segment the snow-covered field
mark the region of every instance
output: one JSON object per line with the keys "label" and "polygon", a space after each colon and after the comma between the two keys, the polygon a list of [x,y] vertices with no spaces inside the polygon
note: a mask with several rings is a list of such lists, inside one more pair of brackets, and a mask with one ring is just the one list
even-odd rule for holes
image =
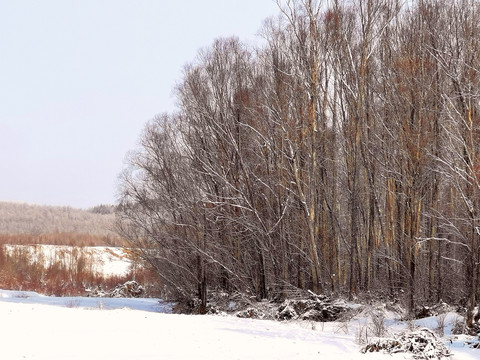
{"label": "snow-covered field", "polygon": [[116,276],[125,276],[131,269],[132,264],[131,255],[128,250],[120,247],[95,246],[79,247],[55,245],[43,245],[5,245],[5,249],[7,254],[11,255],[18,251],[22,251],[26,253],[31,261],[36,262],[41,261],[42,265],[47,267],[59,261],[66,266],[76,266],[80,257],[83,257],[85,266],[90,267],[92,272],[105,277]]}
{"label": "snow-covered field", "polygon": [[[362,317],[346,323],[279,322],[263,320],[242,319],[230,316],[200,316],[171,314],[169,305],[160,303],[154,299],[63,298],[41,296],[35,293],[0,290],[0,355],[2,359],[43,359],[47,360],[82,359],[190,359],[228,360],[241,359],[317,359],[354,359],[412,359],[411,355],[401,353],[392,355],[380,353],[361,354],[357,342],[358,327],[362,325]],[[450,359],[459,360],[480,359],[480,351],[463,346],[459,341],[450,343],[447,339],[450,331],[447,324],[445,340],[454,354]],[[406,326],[391,319],[386,320],[393,328]],[[433,326],[433,319],[425,319],[421,325]]]}

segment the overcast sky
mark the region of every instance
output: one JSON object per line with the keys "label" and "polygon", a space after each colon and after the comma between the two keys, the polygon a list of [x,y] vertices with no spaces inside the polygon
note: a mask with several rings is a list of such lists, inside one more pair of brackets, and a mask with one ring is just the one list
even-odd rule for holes
{"label": "overcast sky", "polygon": [[252,42],[264,19],[279,13],[274,0],[32,0],[0,1],[0,200],[86,208],[102,203],[115,203],[117,177],[123,167],[126,153],[135,147],[145,123],[157,114],[174,110],[173,88],[180,79],[183,66],[194,59],[198,50],[211,44],[215,38],[234,35],[245,41]]}

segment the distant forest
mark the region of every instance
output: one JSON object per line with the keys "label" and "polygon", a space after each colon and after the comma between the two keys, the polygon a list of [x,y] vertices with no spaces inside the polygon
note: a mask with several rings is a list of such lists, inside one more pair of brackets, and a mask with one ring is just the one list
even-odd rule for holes
{"label": "distant forest", "polygon": [[130,157],[131,168],[124,173],[121,188],[123,196],[119,209],[123,222],[122,234],[137,248],[156,270],[165,285],[180,298],[199,298],[205,306],[209,289],[247,293],[260,299],[284,297],[297,289],[345,294],[351,297],[368,294],[400,299],[411,312],[416,305],[442,300],[467,306],[470,324],[480,293],[480,21],[480,2],[476,0],[368,0],[336,1],[278,1],[280,16],[266,20],[262,29],[263,45],[251,48],[235,38],[218,39],[186,66],[176,91],[179,111],[159,116],[147,124],[141,140],[142,149]]}
{"label": "distant forest", "polygon": [[88,245],[102,245],[119,243],[118,235],[114,231],[114,224],[115,220],[114,207],[109,205],[100,205],[87,210],[76,209],[68,207],[45,206],[6,202],[0,202],[0,243],[15,244],[42,244],[83,246]]}

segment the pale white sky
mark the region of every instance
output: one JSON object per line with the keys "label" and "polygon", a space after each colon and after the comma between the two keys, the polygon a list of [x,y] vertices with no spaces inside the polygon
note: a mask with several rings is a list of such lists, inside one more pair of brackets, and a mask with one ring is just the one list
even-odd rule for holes
{"label": "pale white sky", "polygon": [[157,114],[174,109],[173,87],[180,80],[183,66],[194,59],[198,49],[210,45],[216,37],[236,35],[242,40],[253,41],[265,18],[279,14],[275,0],[19,0],[0,0],[0,200],[87,208],[100,203],[114,203],[117,178],[123,166],[126,153],[135,147],[145,123]]}

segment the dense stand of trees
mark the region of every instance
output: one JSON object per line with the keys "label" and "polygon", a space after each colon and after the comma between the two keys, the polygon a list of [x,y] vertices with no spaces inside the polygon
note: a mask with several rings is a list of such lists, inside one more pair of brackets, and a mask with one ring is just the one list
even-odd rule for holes
{"label": "dense stand of trees", "polygon": [[[79,246],[84,244],[90,236],[88,241],[103,245],[106,243],[102,238],[106,240],[110,238],[117,243],[122,244],[114,230],[115,216],[115,211],[113,206],[105,205],[99,205],[88,210],[77,209],[69,207],[34,205],[22,203],[4,202],[0,201],[0,236],[7,235],[24,235],[32,238],[31,243],[43,243],[58,244],[63,241],[63,244],[69,244],[74,241],[79,240]],[[50,234],[50,239],[45,239],[45,234]],[[17,240],[13,239],[13,244],[19,243]],[[34,240],[36,235],[39,240]],[[5,243],[5,241],[0,240],[0,242]],[[54,240],[55,233],[57,236]]]}
{"label": "dense stand of trees", "polygon": [[372,290],[403,298],[410,311],[419,302],[462,301],[472,310],[479,297],[480,179],[480,1],[474,0],[363,0],[341,1],[286,0],[278,3],[281,16],[266,21],[263,27],[264,46],[252,49],[233,38],[217,40],[186,67],[178,91],[178,112],[155,117],[145,128],[140,149],[130,160],[131,166],[121,179],[120,231],[156,270],[164,283],[178,296],[199,297],[205,306],[208,288],[248,292],[259,298],[285,296],[293,289],[341,292],[352,296]]}

